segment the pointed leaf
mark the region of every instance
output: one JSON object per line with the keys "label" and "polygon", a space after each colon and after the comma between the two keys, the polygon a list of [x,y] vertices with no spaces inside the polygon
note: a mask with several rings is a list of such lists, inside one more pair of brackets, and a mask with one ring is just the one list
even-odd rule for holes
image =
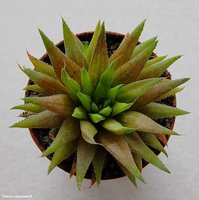
{"label": "pointed leaf", "polygon": [[98,132],[96,128],[88,121],[81,120],[80,122],[81,134],[83,139],[87,142],[91,144],[96,144],[95,139],[94,141],[94,137],[97,133]]}
{"label": "pointed leaf", "polygon": [[91,95],[93,91],[94,87],[93,89],[93,85],[92,83],[89,75],[85,68],[82,68],[81,73],[81,85],[83,93],[88,94],[86,95]]}
{"label": "pointed leaf", "polygon": [[137,80],[141,80],[149,78],[153,78],[160,77],[163,72],[167,70],[167,68],[171,65],[182,56],[174,56],[176,57],[169,58],[165,60],[159,62],[155,64],[149,66],[143,69],[138,78],[137,79]]}
{"label": "pointed leaf", "polygon": [[98,112],[99,114],[105,116],[103,117],[108,117],[111,113],[112,112],[112,108],[109,106],[106,107],[102,109]]}
{"label": "pointed leaf", "polygon": [[176,94],[177,93],[183,90],[185,88],[183,87],[177,87],[173,89],[166,93],[162,95],[157,99],[155,100],[158,101],[159,101],[166,98]]}
{"label": "pointed leaf", "polygon": [[117,100],[113,106],[112,110],[112,114],[110,115],[114,116],[127,110],[134,104],[132,103],[127,103],[117,102]]}
{"label": "pointed leaf", "polygon": [[107,68],[108,64],[108,56],[106,42],[106,37],[104,23],[103,23],[100,28],[99,34],[94,51],[89,67],[88,71],[91,79],[94,85],[98,82],[99,78],[106,68]]}
{"label": "pointed leaf", "polygon": [[71,177],[76,174],[77,162],[77,157],[78,156],[74,155],[72,166],[70,171],[70,175],[69,178],[73,178]]}
{"label": "pointed leaf", "polygon": [[148,47],[150,45],[156,41],[157,37],[153,37],[153,38],[147,40],[143,42],[136,46],[134,51],[133,52],[132,57],[131,55],[131,59],[135,57]]}
{"label": "pointed leaf", "polygon": [[96,123],[100,123],[99,122],[104,120],[105,118],[105,117],[99,114],[95,113],[90,113],[89,116],[92,121],[92,122]]}
{"label": "pointed leaf", "polygon": [[123,45],[127,40],[128,39],[130,34],[128,32],[124,37],[122,41],[119,46],[119,47]]}
{"label": "pointed leaf", "polygon": [[133,59],[127,62],[118,68],[117,69],[115,72],[114,77],[114,84],[121,84],[121,83],[125,84],[130,83],[136,80],[139,75],[143,69],[146,63],[151,55],[157,44],[157,42],[155,42],[151,44],[144,50]]}
{"label": "pointed leaf", "polygon": [[77,149],[77,168],[76,179],[78,188],[81,189],[81,185],[88,169],[94,157],[96,150],[97,146],[96,145],[92,145],[88,143],[83,140],[79,140],[78,146]]}
{"label": "pointed leaf", "polygon": [[10,109],[18,109],[22,110],[29,111],[36,113],[38,113],[44,110],[45,109],[40,106],[30,103],[25,103],[27,104],[19,105],[15,106]]}
{"label": "pointed leaf", "polygon": [[180,85],[188,81],[190,79],[188,78],[185,78],[181,79],[171,80],[165,79],[167,80],[162,80],[162,81],[155,85],[147,92],[142,96],[137,99],[132,108],[136,108],[147,105],[148,104],[152,102],[157,100],[159,97],[175,88]]}
{"label": "pointed leaf", "polygon": [[78,37],[78,36],[73,33],[72,34],[77,44],[82,51],[83,51],[84,45]]}
{"label": "pointed leaf", "polygon": [[89,45],[88,41],[84,42],[82,50],[84,56],[86,56],[86,55]]}
{"label": "pointed leaf", "polygon": [[155,79],[149,79],[133,82],[122,87],[121,88],[117,96],[117,100],[124,102],[131,102],[135,100],[139,97],[141,96],[149,90],[154,85],[161,81],[163,79],[157,78],[153,78]]}
{"label": "pointed leaf", "polygon": [[[98,112],[99,110],[98,106],[97,106],[93,101],[91,105],[92,108],[92,112]],[[99,114],[100,114],[100,113],[99,112]]]}
{"label": "pointed leaf", "polygon": [[99,141],[110,154],[122,165],[132,174],[138,178],[139,180],[143,181],[143,179],[140,172],[135,163],[132,156],[131,152],[127,143],[124,139],[123,136],[118,136],[113,134],[109,132],[107,132],[103,131],[105,132],[100,132],[98,135],[98,139]]}
{"label": "pointed leaf", "polygon": [[48,94],[48,93],[44,91],[41,87],[35,84],[33,85],[29,85],[24,88],[24,90],[29,91],[33,91],[41,94],[45,96]]}
{"label": "pointed leaf", "polygon": [[57,113],[64,116],[71,116],[72,113],[74,109],[74,104],[68,95],[64,94],[56,94],[58,95],[54,95],[43,97],[26,97],[23,99],[27,102],[35,104],[50,111]]}
{"label": "pointed leaf", "polygon": [[36,71],[22,67],[19,68],[34,82],[38,85],[49,94],[55,94],[66,93],[66,89],[64,87],[59,81],[54,78]]}
{"label": "pointed leaf", "polygon": [[80,85],[77,83],[79,82],[77,82],[71,78],[70,77],[65,69],[62,69],[61,75],[61,79],[64,84],[66,88],[67,92],[72,99],[77,103],[79,102],[79,100],[77,96],[77,94],[80,90]]}
{"label": "pointed leaf", "polygon": [[52,65],[53,65],[55,73],[56,73],[57,77],[61,80],[61,69],[65,67],[67,71],[71,78],[73,78],[77,81],[80,81],[80,69],[81,69],[74,61],[69,58],[56,47],[50,39],[40,30],[39,31],[46,49]]}
{"label": "pointed leaf", "polygon": [[86,53],[86,59],[89,64],[90,64],[90,62],[93,56],[94,52],[94,50],[95,50],[99,35],[101,25],[100,27],[100,21],[99,21],[96,26],[95,30],[90,43]]}
{"label": "pointed leaf", "polygon": [[101,180],[103,168],[104,166],[105,160],[107,156],[107,151],[103,148],[99,146],[96,151],[92,162],[94,170],[97,183],[99,185]]}
{"label": "pointed leaf", "polygon": [[101,99],[106,98],[108,90],[109,89],[110,89],[112,82],[112,80],[114,72],[112,65],[109,65],[107,69],[104,72],[100,78],[100,79],[97,85],[96,89],[94,93],[94,98],[99,99]]}
{"label": "pointed leaf", "polygon": [[154,134],[150,133],[146,133],[140,132],[139,135],[141,138],[147,145],[152,147],[153,148],[158,150],[162,152],[167,156],[167,154],[161,143],[159,141]]}
{"label": "pointed leaf", "polygon": [[74,154],[77,149],[77,143],[76,141],[74,142],[69,143],[62,145],[59,149],[58,148],[55,152],[52,159],[48,170],[48,174],[57,166],[63,161],[68,158],[73,154]]}
{"label": "pointed leaf", "polygon": [[131,133],[127,135],[126,134],[125,138],[132,152],[136,153],[138,155],[148,162],[159,168],[164,171],[170,173],[169,171],[158,157],[153,152],[142,140],[137,133]]}
{"label": "pointed leaf", "polygon": [[117,62],[114,63],[114,68],[117,69],[117,68],[125,63],[130,60],[130,59],[135,47],[137,44],[139,37],[140,36],[144,26],[145,21],[142,22],[142,23],[138,25],[135,29],[129,36],[122,44],[111,56],[109,60],[109,63],[111,63],[115,60],[118,59]]}
{"label": "pointed leaf", "polygon": [[143,168],[142,165],[142,158],[135,154],[133,154],[133,158],[136,164],[137,165],[139,170],[140,170],[141,173]]}
{"label": "pointed leaf", "polygon": [[34,66],[36,71],[38,71],[44,74],[51,76],[55,78],[56,76],[54,70],[52,66],[34,57],[27,52],[28,56],[30,60]]}
{"label": "pointed leaf", "polygon": [[123,113],[118,117],[120,122],[125,126],[133,128],[137,128],[137,131],[149,132],[150,133],[159,134],[161,133],[171,135],[177,135],[177,133],[160,125],[154,121],[152,119],[141,113],[133,111],[128,111]]}
{"label": "pointed leaf", "polygon": [[119,85],[118,85],[114,87],[109,89],[107,93],[107,95],[108,99],[112,102],[110,103],[114,103],[117,96],[120,90],[123,85],[121,84]]}
{"label": "pointed leaf", "polygon": [[118,164],[122,170],[126,175],[131,182],[136,188],[137,186],[137,185],[136,181],[135,176],[131,173],[122,165],[118,162]]}
{"label": "pointed leaf", "polygon": [[161,134],[155,134],[156,138],[159,138],[157,139],[165,145],[167,145],[168,141],[167,137],[165,136],[167,135]]}
{"label": "pointed leaf", "polygon": [[53,128],[60,127],[64,119],[63,117],[57,114],[50,111],[44,111],[37,114],[23,120],[11,126],[11,127],[26,128]]}
{"label": "pointed leaf", "polygon": [[83,66],[87,68],[88,66],[88,65],[82,51],[81,50],[78,45],[74,38],[74,37],[71,31],[66,23],[62,17],[62,19],[63,31],[66,54],[69,58],[75,62],[78,66],[83,67]]}
{"label": "pointed leaf", "polygon": [[76,107],[73,112],[72,116],[78,119],[87,119],[87,114],[85,110],[84,111],[83,107],[79,106],[80,107]]}
{"label": "pointed leaf", "polygon": [[138,109],[138,111],[148,116],[153,119],[157,119],[176,116],[188,114],[190,113],[188,112],[174,107],[161,104],[152,102],[152,103],[149,104],[143,107]]}
{"label": "pointed leaf", "polygon": [[126,127],[125,127],[117,121],[114,119],[107,119],[105,120],[100,124],[105,128],[105,129],[117,135],[123,135],[134,131],[137,130],[132,128]]}
{"label": "pointed leaf", "polygon": [[91,111],[91,97],[87,95],[80,92],[79,93],[78,91],[77,96],[79,99],[84,108],[89,112]]}
{"label": "pointed leaf", "polygon": [[61,147],[62,145],[67,144],[71,142],[76,140],[80,135],[80,129],[79,124],[77,120],[73,118],[66,118],[62,124],[55,138],[50,146],[43,152],[42,156],[47,156],[51,154]]}
{"label": "pointed leaf", "polygon": [[156,57],[152,59],[148,60],[144,68],[148,67],[149,66],[157,63],[163,60],[168,56],[166,55],[164,56],[162,56]]}

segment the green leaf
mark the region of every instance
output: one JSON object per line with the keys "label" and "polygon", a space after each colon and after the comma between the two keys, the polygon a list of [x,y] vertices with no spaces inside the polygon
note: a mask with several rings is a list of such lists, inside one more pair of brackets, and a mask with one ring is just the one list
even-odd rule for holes
{"label": "green leaf", "polygon": [[148,67],[149,66],[157,63],[163,60],[168,56],[166,55],[164,56],[162,56],[156,57],[152,59],[148,60],[144,68]]}
{"label": "green leaf", "polygon": [[24,128],[54,128],[59,127],[62,123],[64,119],[63,117],[57,114],[50,111],[44,111],[37,114],[23,120],[11,126],[13,129],[13,127]]}
{"label": "green leaf", "polygon": [[81,185],[88,169],[94,157],[96,150],[97,146],[96,145],[92,145],[88,143],[83,140],[79,140],[78,146],[77,149],[77,170],[76,177],[77,185],[80,191],[81,187]]}
{"label": "green leaf", "polygon": [[134,103],[129,103],[117,102],[117,100],[113,106],[112,110],[112,114],[111,115],[113,116],[118,115],[118,114],[123,112],[129,109],[133,104]]}
{"label": "green leaf", "polygon": [[19,66],[22,71],[34,82],[38,85],[46,92],[49,94],[53,95],[54,94],[61,94],[66,93],[66,90],[63,85],[59,81],[54,78],[44,74],[40,72],[39,72],[29,69]]}
{"label": "green leaf", "polygon": [[101,124],[104,128],[113,133],[117,135],[122,135],[132,132],[136,130],[136,128],[133,128],[125,127],[120,123],[114,119],[108,119],[104,120]]}
{"label": "green leaf", "polygon": [[114,87],[109,89],[107,93],[107,95],[108,99],[112,102],[110,103],[114,103],[117,96],[120,90],[123,85],[121,84],[119,85],[118,85]]}
{"label": "green leaf", "polygon": [[84,108],[89,112],[91,111],[91,97],[87,95],[80,92],[79,93],[78,91],[77,96],[79,99]]}
{"label": "green leaf", "polygon": [[83,107],[79,106],[80,107],[76,107],[73,112],[72,116],[78,119],[87,119],[87,114]]}
{"label": "green leaf", "polygon": [[81,85],[83,93],[88,94],[86,95],[91,95],[93,91],[94,87],[93,89],[93,85],[92,83],[89,75],[86,69],[84,68],[82,68],[81,71]]}
{"label": "green leaf", "polygon": [[81,50],[74,37],[70,29],[62,17],[63,32],[64,38],[64,42],[66,53],[66,55],[78,65],[81,67],[83,67],[83,66],[87,68],[88,67],[88,63],[87,63],[82,51]]}
{"label": "green leaf", "polygon": [[141,173],[143,168],[142,165],[142,158],[138,156],[138,155],[133,153],[133,158],[137,166],[140,171]]}
{"label": "green leaf", "polygon": [[167,154],[161,143],[159,141],[154,134],[150,133],[146,133],[140,132],[139,135],[144,142],[149,146],[151,146],[151,147],[156,149],[162,152],[167,156]]}
{"label": "green leaf", "polygon": [[62,53],[60,49],[54,45],[52,41],[40,30],[39,31],[46,49],[52,65],[53,65],[55,73],[57,73],[56,74],[60,81],[61,79],[61,70],[64,68],[66,68],[66,70],[72,79],[73,78],[79,82],[80,80],[80,69],[81,69],[74,61],[69,58],[63,53]]}
{"label": "green leaf", "polygon": [[156,84],[162,80],[161,78],[152,78],[154,79],[149,79],[133,82],[129,84],[122,86],[117,96],[117,100],[119,101],[126,102],[132,102],[152,88],[152,86]]}
{"label": "green leaf", "polygon": [[27,104],[19,105],[15,106],[10,109],[17,109],[21,110],[30,111],[36,113],[38,113],[44,110],[45,109],[40,106],[30,103],[25,103]]}
{"label": "green leaf", "polygon": [[188,78],[184,78],[182,79],[170,80],[166,79],[162,80],[162,81],[155,85],[147,92],[142,96],[137,99],[132,108],[133,109],[140,107],[142,107],[154,101],[155,101],[161,96],[175,88],[180,85],[188,81],[190,79]]}
{"label": "green leaf", "polygon": [[61,79],[64,84],[66,88],[67,92],[72,99],[77,103],[79,102],[79,100],[77,96],[77,94],[80,90],[80,85],[77,83],[79,82],[77,82],[71,78],[70,77],[65,69],[62,69],[61,75]]}
{"label": "green leaf", "polygon": [[55,72],[52,66],[36,58],[29,54],[29,52],[27,52],[29,58],[31,62],[34,66],[36,71],[38,71],[44,74],[51,76],[55,78],[56,77]]}
{"label": "green leaf", "polygon": [[92,162],[95,174],[95,177],[98,185],[99,185],[101,180],[102,174],[103,169],[104,165],[107,155],[107,151],[103,148],[99,146],[96,151]]}
{"label": "green leaf", "polygon": [[55,152],[52,159],[48,170],[48,174],[57,166],[63,161],[68,158],[73,154],[74,154],[77,148],[77,143],[76,141],[74,142],[69,143],[62,145],[59,149],[58,148]]}
{"label": "green leaf", "polygon": [[108,117],[111,113],[112,112],[112,108],[109,106],[106,107],[102,109],[98,112],[99,114],[105,116],[103,117]]}
{"label": "green leaf", "polygon": [[84,56],[86,56],[89,45],[88,41],[86,41],[83,45],[82,51]]}
{"label": "green leaf", "polygon": [[177,135],[177,133],[160,125],[147,116],[141,113],[133,111],[128,111],[119,115],[118,119],[122,124],[122,125],[133,128],[137,128],[137,131],[147,132],[155,134],[160,134]]}
{"label": "green leaf", "polygon": [[125,138],[132,152],[136,153],[138,155],[148,162],[159,168],[164,171],[170,173],[169,171],[157,156],[153,152],[142,140],[137,133],[131,133],[127,135],[126,134]]}
{"label": "green leaf", "polygon": [[106,36],[104,23],[103,23],[100,28],[99,34],[94,51],[89,67],[88,71],[91,79],[94,85],[96,85],[102,73],[104,72],[108,65],[108,56],[106,42]]}
{"label": "green leaf", "polygon": [[109,89],[110,89],[112,82],[112,80],[114,72],[112,65],[109,65],[107,69],[104,72],[100,78],[100,79],[97,85],[96,89],[94,93],[94,98],[99,99],[101,99],[106,98],[108,90]]}
{"label": "green leaf", "polygon": [[90,43],[86,53],[86,59],[89,64],[90,64],[90,62],[93,56],[94,52],[94,50],[95,50],[99,35],[101,25],[100,27],[100,21],[99,21],[96,26],[95,30]]}
{"label": "green leaf", "polygon": [[146,63],[151,55],[157,44],[157,42],[155,42],[151,44],[139,54],[133,59],[125,63],[121,66],[117,68],[114,75],[114,79],[113,83],[116,85],[117,84],[125,84],[130,83],[136,80],[143,69]]}
{"label": "green leaf", "polygon": [[125,63],[130,60],[132,54],[137,44],[139,37],[140,36],[144,26],[145,22],[145,19],[143,22],[138,25],[135,29],[128,37],[120,46],[111,56],[109,60],[109,63],[111,63],[117,59],[117,62],[114,63],[114,68],[116,69]]}
{"label": "green leaf", "polygon": [[136,46],[134,51],[133,52],[132,57],[131,55],[131,59],[132,59],[142,52],[143,51],[149,46],[155,42],[157,38],[157,37],[158,36],[154,37],[143,42]]}
{"label": "green leaf", "polygon": [[32,91],[42,94],[43,96],[47,96],[48,95],[47,92],[46,92],[39,86],[35,84],[33,85],[29,85],[24,88],[24,90],[28,91]]}
{"label": "green leaf", "polygon": [[71,116],[72,113],[74,109],[74,104],[68,95],[64,94],[56,94],[58,95],[54,95],[43,97],[28,97],[22,98],[27,102],[32,103],[42,107],[48,110],[59,114],[65,116]]}
{"label": "green leaf", "polygon": [[133,159],[131,152],[127,143],[123,137],[124,136],[118,136],[113,134],[109,132],[107,132],[103,131],[105,132],[101,132],[97,135],[100,143],[118,162],[126,168],[129,172],[130,173],[139,179],[139,180],[144,181],[139,170],[136,165]]}
{"label": "green leaf", "polygon": [[105,100],[102,107],[103,107],[103,108],[111,105],[111,100],[107,99],[109,100]]}
{"label": "green leaf", "polygon": [[78,36],[73,33],[72,34],[77,44],[82,51],[83,51],[84,45],[78,37]]}
{"label": "green leaf", "polygon": [[92,112],[98,112],[99,110],[98,106],[97,106],[93,101],[91,105],[92,109]]}
{"label": "green leaf", "polygon": [[128,32],[124,37],[119,46],[119,47],[123,45],[129,37],[130,34]]}
{"label": "green leaf", "polygon": [[160,77],[163,72],[167,70],[167,68],[171,65],[182,56],[174,56],[176,57],[169,58],[165,60],[159,62],[155,64],[149,66],[143,69],[138,78],[137,79],[137,80],[141,80],[149,78],[153,78]]}
{"label": "green leaf", "polygon": [[122,170],[126,175],[131,182],[136,188],[137,186],[136,180],[134,175],[127,170],[129,169],[127,169],[122,165],[118,162],[118,164]]}
{"label": "green leaf", "polygon": [[80,122],[81,134],[83,139],[87,142],[91,144],[96,144],[96,143],[94,139],[94,137],[97,133],[98,132],[96,128],[88,121],[81,120]]}
{"label": "green leaf", "polygon": [[42,157],[47,156],[51,154],[61,147],[62,145],[67,144],[71,142],[76,140],[80,135],[80,128],[79,124],[77,120],[73,118],[66,118],[62,124],[55,138],[50,146],[43,152]]}
{"label": "green leaf", "polygon": [[182,115],[189,114],[189,112],[179,109],[174,107],[161,104],[152,102],[152,103],[149,104],[145,106],[138,109],[138,111],[148,116],[153,119],[157,119],[169,117]]}
{"label": "green leaf", "polygon": [[177,87],[173,89],[166,93],[162,95],[158,98],[155,100],[157,101],[161,100],[176,94],[177,93],[183,90],[185,88],[183,87]]}
{"label": "green leaf", "polygon": [[92,121],[92,122],[96,123],[100,123],[99,122],[104,120],[105,118],[105,117],[99,114],[95,113],[89,113],[89,116]]}

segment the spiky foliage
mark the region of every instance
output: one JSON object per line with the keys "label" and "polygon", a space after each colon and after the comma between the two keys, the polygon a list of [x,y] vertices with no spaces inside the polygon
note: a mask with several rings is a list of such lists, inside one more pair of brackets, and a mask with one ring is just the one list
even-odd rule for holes
{"label": "spiky foliage", "polygon": [[34,85],[29,85],[24,89],[38,92],[40,95],[32,97],[24,97],[25,104],[13,107],[16,109],[20,109],[31,112],[31,116],[13,125],[12,127],[29,128],[50,128],[52,132],[56,132],[55,137],[51,145],[43,152],[42,156],[46,156],[53,155],[48,172],[52,170],[64,160],[75,154],[71,171],[71,175],[76,174],[78,188],[80,188],[86,173],[91,164],[95,179],[99,185],[102,175],[102,171],[106,162],[107,155],[110,154],[115,158],[122,171],[126,174],[132,183],[136,186],[136,178],[144,182],[141,174],[142,168],[142,159],[150,163],[164,171],[170,172],[151,149],[151,147],[160,151],[166,154],[161,141],[166,144],[165,135],[177,135],[177,133],[158,124],[153,120],[174,116],[187,114],[187,112],[176,108],[158,103],[158,101],[176,93],[182,90],[178,86],[188,81],[188,78],[173,80],[161,78],[161,74],[173,63],[181,57],[177,56],[166,59],[166,56],[158,57],[149,61],[149,59],[157,44],[156,37],[152,38],[137,45],[145,22],[140,23],[132,33],[126,35],[124,39],[116,51],[109,58],[107,53],[106,35],[104,23],[98,23],[90,43],[83,44],[71,31],[63,19],[63,31],[66,54],[62,53],[42,31],[39,31],[51,62],[51,65],[43,62],[28,53],[29,58],[35,68],[35,70],[25,68],[20,66],[20,68],[34,83]]}

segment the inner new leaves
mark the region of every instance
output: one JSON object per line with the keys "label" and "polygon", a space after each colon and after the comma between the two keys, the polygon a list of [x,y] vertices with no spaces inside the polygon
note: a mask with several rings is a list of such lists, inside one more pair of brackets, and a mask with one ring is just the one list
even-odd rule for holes
{"label": "inner new leaves", "polygon": [[73,112],[72,116],[80,120],[88,120],[94,123],[99,123],[107,118],[111,118],[119,113],[123,112],[131,107],[132,103],[128,103],[116,101],[116,97],[118,94],[121,87],[115,86],[117,87],[112,87],[113,76],[114,72],[112,63],[110,64],[99,78],[99,79],[95,87],[90,80],[89,74],[85,68],[82,68],[81,72],[81,76],[82,80],[80,85],[76,82],[70,78],[65,69],[62,70],[62,80],[64,84],[68,87],[72,88],[69,94],[72,99],[76,100],[77,105]]}

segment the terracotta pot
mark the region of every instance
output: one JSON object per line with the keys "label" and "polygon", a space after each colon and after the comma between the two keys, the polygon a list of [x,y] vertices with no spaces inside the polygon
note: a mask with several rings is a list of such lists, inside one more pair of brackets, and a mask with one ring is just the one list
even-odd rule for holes
{"label": "terracotta pot", "polygon": [[[122,34],[111,32],[106,32],[107,46],[109,51],[114,51],[118,46],[120,44],[124,37],[124,35]],[[31,135],[33,140],[37,146],[40,150],[42,153],[45,149],[45,148],[41,143],[39,140],[38,135],[38,133],[36,129],[29,129]],[[121,171],[119,167],[115,170],[119,170],[122,172],[118,173],[114,174],[114,173],[110,175],[111,174],[106,175],[106,166],[103,171],[102,180],[109,179],[119,178],[120,177],[125,176],[123,172]],[[83,33],[77,34],[78,38],[82,41],[88,41],[88,43],[91,39],[93,34],[93,32],[85,32]],[[175,117],[172,117],[171,119],[170,117],[168,122],[164,122],[166,125],[166,127],[172,130],[174,126],[175,121]],[[41,60],[44,61],[48,63],[50,63],[49,57],[48,57],[47,53],[41,57]],[[60,50],[64,52],[64,42],[62,41],[56,45]],[[71,169],[67,168],[63,163],[59,165],[59,167],[67,172]],[[176,107],[176,98],[175,95],[170,105]],[[171,79],[171,76],[169,72],[167,70],[164,74],[168,79]],[[90,179],[92,175],[91,173],[87,173],[85,177],[86,178]],[[155,53],[154,52],[150,58],[150,59],[154,59],[152,58],[157,57]],[[32,93],[30,91],[26,91],[26,96],[28,96]],[[145,167],[148,163],[143,161],[143,167]],[[157,155],[161,152],[154,150],[154,151]],[[31,80],[30,82],[29,80],[28,84],[32,84]],[[48,158],[50,161],[52,157],[50,156]],[[169,136],[167,136],[167,140],[169,140]],[[165,100],[164,103],[168,104]],[[72,162],[72,158],[71,161],[69,162]],[[39,130],[42,131],[42,129]]]}

